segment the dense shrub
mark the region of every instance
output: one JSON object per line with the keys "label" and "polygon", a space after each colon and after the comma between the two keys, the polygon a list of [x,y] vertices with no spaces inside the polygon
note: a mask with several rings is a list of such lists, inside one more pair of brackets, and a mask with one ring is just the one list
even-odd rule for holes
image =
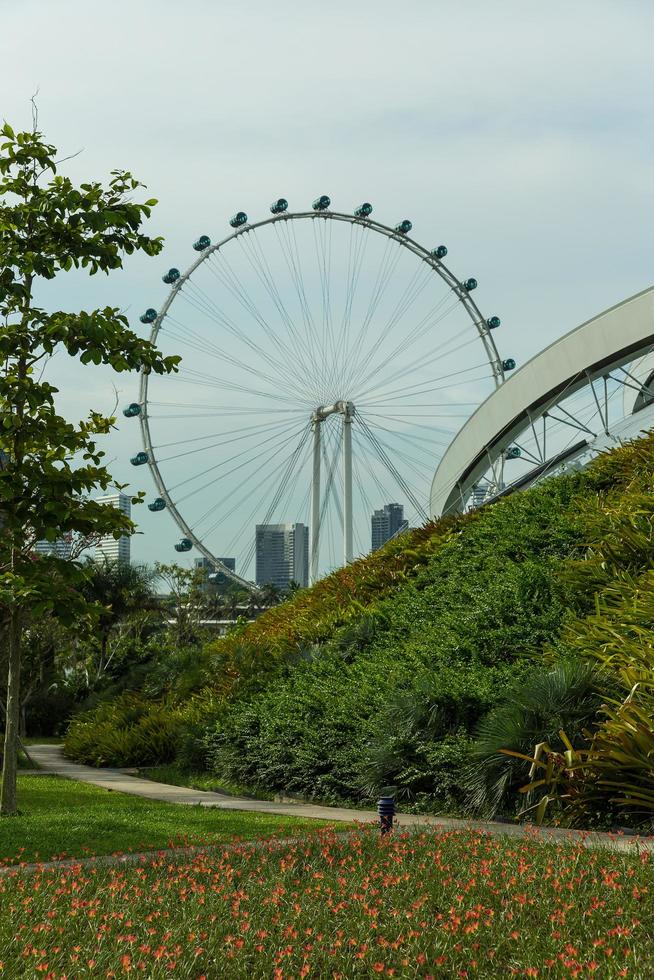
{"label": "dense shrub", "polygon": [[[525,692],[547,684],[535,665],[550,673],[557,659],[587,655],[599,634],[608,651],[617,629],[609,614],[610,590],[626,575],[635,578],[651,566],[651,476],[654,465],[654,441],[651,437],[597,459],[586,471],[558,477],[474,513],[431,523],[333,574],[208,648],[209,663],[170,680],[168,701],[156,700],[151,709],[155,720],[169,718],[176,751],[188,766],[207,766],[227,782],[273,791],[284,790],[327,800],[357,800],[391,783],[413,806],[459,809],[466,793],[464,775],[477,725],[490,711],[486,735],[504,719],[508,740],[526,747],[561,721],[576,735],[586,720],[592,721],[598,702],[581,675],[563,680],[539,715],[523,704],[521,721],[502,714],[499,706],[523,684]],[[506,805],[506,791],[516,783],[503,758],[499,770],[489,763],[477,801],[491,812]],[[67,744],[70,754],[94,757],[93,745],[107,738],[101,712],[76,721]],[[138,732],[146,730],[147,703],[141,701],[137,720],[122,722],[112,758],[133,759]],[[651,651],[650,635],[636,637],[638,623],[627,628],[631,642]],[[156,760],[145,745],[139,754],[150,763]],[[576,711],[573,691],[583,700]],[[496,732],[495,747],[505,739]],[[651,662],[642,669],[651,677]]]}
{"label": "dense shrub", "polygon": [[174,758],[181,721],[180,713],[168,703],[146,701],[137,695],[125,694],[111,702],[104,702],[91,712],[81,714],[73,719],[66,735],[64,749],[66,755],[81,762],[98,766],[134,766],[167,762]]}

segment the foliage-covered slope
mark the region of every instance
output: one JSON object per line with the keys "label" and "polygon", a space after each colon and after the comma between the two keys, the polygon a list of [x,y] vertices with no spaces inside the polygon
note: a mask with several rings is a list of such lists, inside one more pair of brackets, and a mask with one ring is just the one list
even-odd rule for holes
{"label": "foliage-covered slope", "polygon": [[[599,459],[585,472],[560,477],[467,516],[435,522],[336,573],[207,650],[207,684],[189,700],[165,707],[130,698],[73,722],[66,744],[69,755],[96,762],[160,761],[176,752],[189,765],[209,767],[228,781],[271,790],[285,790],[326,799],[355,799],[389,783],[430,808],[461,808],[472,736],[479,722],[536,664],[541,671],[543,649],[566,654],[570,637],[559,643],[561,633],[593,612],[597,589],[606,587],[587,547],[610,533],[611,516],[624,498],[637,492],[649,500],[654,459],[654,441],[650,438]],[[159,724],[169,715],[168,738],[148,741],[153,711]],[[635,563],[649,560],[640,550]]]}

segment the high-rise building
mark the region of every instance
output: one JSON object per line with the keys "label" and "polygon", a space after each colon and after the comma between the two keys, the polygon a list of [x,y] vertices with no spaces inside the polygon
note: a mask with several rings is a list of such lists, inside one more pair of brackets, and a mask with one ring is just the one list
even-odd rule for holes
{"label": "high-rise building", "polygon": [[67,532],[52,542],[44,540],[38,541],[34,548],[35,552],[42,556],[50,556],[65,560],[70,560],[72,552],[73,537],[72,532]]}
{"label": "high-rise building", "polygon": [[256,525],[256,585],[274,584],[282,590],[287,587],[292,580],[304,587],[308,584],[309,552],[309,528],[302,523]]}
{"label": "high-rise building", "polygon": [[403,505],[396,503],[387,503],[380,509],[374,511],[371,517],[371,547],[374,551],[397,534],[408,529],[408,521],[404,519],[404,510]]}
{"label": "high-rise building", "polygon": [[[96,560],[103,560],[109,563],[130,564],[130,537],[126,535],[116,539],[111,535],[103,535],[96,546],[95,553]],[[115,507],[128,517],[131,517],[131,497],[122,493],[107,495],[97,498],[97,502]]]}

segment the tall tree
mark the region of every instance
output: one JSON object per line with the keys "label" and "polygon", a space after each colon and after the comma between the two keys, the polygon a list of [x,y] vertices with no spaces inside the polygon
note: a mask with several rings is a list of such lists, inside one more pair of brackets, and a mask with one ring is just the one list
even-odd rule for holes
{"label": "tall tree", "polygon": [[208,616],[214,605],[213,597],[207,592],[205,585],[206,573],[201,569],[191,569],[172,564],[155,563],[155,574],[164,582],[168,590],[168,595],[162,601],[170,616],[172,629],[175,639],[179,646],[197,643],[202,631],[202,620]]}
{"label": "tall tree", "polygon": [[98,604],[102,607],[98,615],[97,626],[100,637],[100,656],[96,666],[94,680],[98,680],[106,671],[109,665],[108,649],[110,636],[119,623],[135,612],[147,609],[158,609],[162,606],[155,596],[153,584],[157,574],[146,566],[103,561],[92,561],[85,564],[86,579],[81,588],[82,594],[89,600]]}
{"label": "tall tree", "polygon": [[80,359],[82,364],[108,365],[119,372],[139,369],[165,374],[175,369],[179,357],[165,357],[149,342],[137,337],[117,308],[107,307],[89,312],[45,312],[34,301],[37,284],[76,267],[94,274],[122,268],[124,255],[140,251],[156,256],[163,242],[142,233],[141,226],[156,201],[137,202],[132,198],[142,185],[127,171],[113,171],[107,186],[92,181],[78,186],[57,172],[57,150],[39,134],[35,118],[32,131],[17,133],[6,123],[0,132],[0,283],[0,410],[3,418],[0,433],[0,608],[8,639],[7,698],[0,815],[17,813],[16,784],[22,629],[27,618],[51,612],[66,623],[88,613],[89,607],[79,588],[84,573],[78,563],[52,558],[34,561],[34,542],[43,539],[52,541],[67,532],[83,536],[132,533],[135,525],[117,509],[89,500],[90,493],[113,485],[96,438],[108,434],[116,420],[95,411],[74,425],[56,412],[56,388],[43,379],[43,368],[53,354],[61,352]]}

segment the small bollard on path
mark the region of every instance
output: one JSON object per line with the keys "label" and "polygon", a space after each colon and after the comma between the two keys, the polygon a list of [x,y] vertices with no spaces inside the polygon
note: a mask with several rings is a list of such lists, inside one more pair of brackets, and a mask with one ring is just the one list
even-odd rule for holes
{"label": "small bollard on path", "polygon": [[395,800],[394,796],[389,795],[380,797],[377,803],[377,810],[379,815],[380,827],[380,833],[383,836],[393,831],[393,821],[395,814]]}

